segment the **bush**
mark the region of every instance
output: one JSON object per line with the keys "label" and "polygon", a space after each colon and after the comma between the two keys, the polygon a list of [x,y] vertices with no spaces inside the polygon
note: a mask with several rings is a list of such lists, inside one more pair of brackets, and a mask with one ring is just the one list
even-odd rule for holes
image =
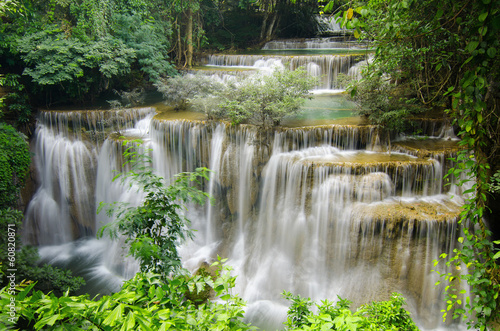
{"label": "bush", "polygon": [[398,85],[391,82],[391,78],[387,75],[378,74],[366,69],[362,80],[353,80],[346,76],[341,79],[349,83],[347,90],[349,96],[359,107],[358,114],[365,116],[373,123],[384,127],[391,131],[400,132],[411,129],[411,116],[424,110],[423,106],[418,105],[417,101],[411,94],[406,85]]}
{"label": "bush", "polygon": [[29,148],[25,138],[11,126],[0,122],[0,144],[2,147],[0,150],[0,209],[4,209],[10,207],[16,207],[19,196],[19,190],[24,184],[25,177],[28,173],[29,167],[31,162]]}
{"label": "bush", "polygon": [[179,75],[165,79],[160,79],[155,85],[159,92],[161,92],[167,103],[173,105],[176,111],[187,110],[192,100],[206,97],[210,95],[219,93],[224,88],[223,84],[206,75],[199,73],[191,74]]}
{"label": "bush", "polygon": [[338,302],[334,304],[330,301],[326,300],[317,305],[318,313],[313,314],[309,308],[312,304],[311,300],[292,295],[288,292],[284,292],[284,297],[288,299],[292,303],[288,311],[288,318],[285,324],[288,330],[335,330],[344,331],[367,330],[395,330],[418,331],[417,327],[411,319],[410,314],[402,307],[405,303],[404,298],[399,294],[393,293],[389,301],[374,302],[370,304],[362,306],[354,313],[349,309],[351,303],[347,300],[340,298]]}
{"label": "bush", "polygon": [[[139,273],[132,279],[126,282],[119,292],[91,300],[87,295],[79,296],[65,296],[58,297],[52,293],[48,295],[38,291],[31,293],[33,284],[24,283],[17,287],[18,291],[14,298],[18,311],[11,320],[6,312],[0,316],[0,325],[24,329],[47,330],[85,330],[89,329],[108,330],[242,330],[253,330],[251,326],[243,321],[243,301],[229,292],[234,286],[234,277],[229,275],[230,268],[222,266],[220,259],[213,264],[219,267],[216,279],[199,275],[187,277],[181,274],[177,274],[167,281],[163,281],[160,275],[149,273]],[[200,305],[196,305],[185,297],[185,293],[190,289],[204,288],[206,286],[212,287],[221,302],[207,301]],[[4,308],[11,302],[11,295],[8,288],[3,288],[0,292],[0,302]]]}
{"label": "bush", "polygon": [[284,117],[298,113],[306,98],[310,95],[310,91],[317,83],[316,78],[308,76],[304,69],[300,68],[293,71],[283,68],[274,68],[271,74],[263,72],[245,78],[234,84],[229,85],[220,95],[221,99],[219,106],[221,110],[220,116],[228,119],[234,124],[246,122],[257,125],[263,129],[271,128],[280,124]]}

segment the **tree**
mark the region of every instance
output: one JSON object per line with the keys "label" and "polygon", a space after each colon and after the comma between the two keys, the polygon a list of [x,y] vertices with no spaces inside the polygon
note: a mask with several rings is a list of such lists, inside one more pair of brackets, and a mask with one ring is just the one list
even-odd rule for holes
{"label": "tree", "polygon": [[[454,121],[464,149],[456,158],[456,167],[450,171],[450,175],[458,176],[461,185],[472,180],[472,188],[465,192],[472,194],[465,204],[461,217],[461,229],[463,233],[459,240],[462,248],[456,250],[452,257],[442,256],[458,268],[466,266],[469,272],[459,276],[471,286],[473,298],[466,302],[464,310],[461,306],[460,289],[453,286],[448,291],[448,304],[445,314],[454,309],[453,317],[470,317],[469,326],[483,330],[499,315],[500,299],[498,295],[500,288],[500,276],[493,241],[500,236],[499,192],[491,189],[491,180],[500,170],[500,125],[498,109],[500,105],[499,72],[500,57],[498,36],[500,31],[500,2],[496,0],[468,1],[437,1],[433,0],[375,1],[356,1],[342,14],[348,28],[353,30],[356,37],[371,41],[375,49],[375,60],[379,75],[389,75],[391,80],[411,87],[422,104],[430,108],[446,109],[448,114]],[[443,277],[453,285],[456,275],[447,274]],[[486,222],[490,224],[492,231],[486,226]]]}
{"label": "tree", "polygon": [[[208,180],[207,169],[201,168],[192,173],[181,173],[177,175],[172,183],[168,186],[163,178],[154,173],[152,167],[152,160],[148,154],[140,152],[139,147],[140,141],[134,141],[126,149],[123,154],[126,161],[124,166],[130,165],[130,170],[124,175],[117,175],[114,180],[123,176],[123,182],[128,179],[130,186],[137,185],[145,196],[144,201],[137,207],[117,202],[110,204],[99,204],[98,213],[105,207],[107,215],[116,217],[116,220],[102,227],[97,236],[102,237],[104,233],[108,232],[112,239],[117,239],[119,235],[125,236],[125,242],[129,244],[130,254],[140,261],[141,272],[152,272],[161,275],[165,280],[180,269],[181,263],[177,250],[177,245],[192,236],[188,219],[182,214],[183,204],[190,200],[203,204],[208,196],[208,194],[198,189],[194,184],[202,185],[200,178]],[[130,144],[128,141],[124,141],[124,145]]]}
{"label": "tree", "polygon": [[202,73],[192,74],[178,75],[164,79],[159,80],[155,85],[158,91],[162,93],[164,100],[169,104],[173,105],[176,111],[187,110],[191,102],[196,98],[203,98],[219,92],[223,89],[223,84]]}
{"label": "tree", "polygon": [[3,33],[0,42],[0,52],[3,56],[1,65],[8,72],[29,77],[23,83],[32,94],[42,98],[49,105],[55,100],[70,102],[91,100],[102,93],[114,89],[129,89],[154,83],[160,77],[174,74],[175,70],[169,59],[170,43],[169,38],[172,33],[170,20],[162,20],[157,8],[143,1],[97,0],[69,1],[27,1],[19,2],[15,10],[6,11],[1,29]]}
{"label": "tree", "polygon": [[248,76],[241,81],[231,84],[220,94],[221,101],[218,107],[222,110],[219,113],[221,117],[230,119],[232,123],[236,124],[246,122],[257,125],[262,129],[268,129],[279,125],[285,116],[296,114],[299,110],[306,98],[310,95],[310,91],[317,82],[315,78],[308,76],[303,68],[299,68],[293,71],[285,68],[274,68],[271,74],[262,72],[255,75]]}
{"label": "tree", "polygon": [[318,1],[304,0],[260,0],[256,2],[258,10],[262,17],[262,21],[260,29],[260,42],[266,42],[278,37],[309,37],[317,32],[318,24],[315,16],[319,14]]}

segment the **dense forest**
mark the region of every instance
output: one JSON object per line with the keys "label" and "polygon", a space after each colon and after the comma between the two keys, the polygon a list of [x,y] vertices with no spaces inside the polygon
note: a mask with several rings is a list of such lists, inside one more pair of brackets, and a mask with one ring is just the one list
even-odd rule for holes
{"label": "dense forest", "polygon": [[[500,77],[500,0],[434,0],[340,1],[320,2],[309,0],[229,0],[148,1],[136,0],[4,0],[0,5],[0,140],[2,147],[0,158],[0,211],[2,231],[8,233],[8,224],[23,224],[17,197],[29,167],[29,152],[25,137],[33,134],[36,109],[71,105],[85,108],[116,94],[142,89],[149,91],[156,90],[158,83],[196,65],[198,56],[205,52],[232,52],[260,46],[266,41],[277,38],[304,38],[316,35],[318,14],[337,16],[355,38],[369,42],[374,51],[374,61],[365,69],[363,80],[351,83],[348,91],[354,100],[364,104],[362,115],[386,130],[402,130],[411,119],[431,113],[451,119],[463,147],[449,176],[460,178],[463,184],[472,180],[471,196],[464,207],[461,217],[462,234],[459,240],[462,245],[452,256],[443,256],[444,263],[469,269],[469,273],[460,276],[471,285],[472,297],[464,309],[455,309],[461,302],[453,287],[455,275],[443,275],[442,281],[449,282],[447,318],[466,316],[472,329],[489,330],[499,313],[500,277],[497,246],[500,233]],[[24,305],[25,312],[18,322],[19,327],[39,329],[71,324],[68,329],[113,329],[120,325],[124,329],[211,329],[215,320],[219,330],[250,329],[242,320],[244,305],[229,291],[235,280],[223,269],[190,276],[176,272],[175,277],[167,279],[160,275],[171,274],[171,269],[142,268],[140,273],[118,293],[95,300],[64,295],[65,289],[78,289],[84,280],[72,277],[69,272],[48,266],[36,267],[36,250],[24,246],[17,256],[17,262],[25,267],[17,273],[38,282],[40,292],[28,295],[34,284],[24,283],[18,286],[17,302]],[[337,305],[325,302],[318,315],[309,316],[311,303],[289,293],[284,295],[292,302],[287,323],[289,329],[328,329],[343,330],[355,324],[362,329],[377,328],[388,323],[383,317],[398,311],[392,325],[407,329],[415,328],[402,308],[404,300],[396,295],[387,303],[369,306],[354,314],[349,309],[349,302],[341,300]],[[173,206],[158,204],[173,190],[164,187],[152,173],[147,173],[145,181],[154,187],[149,204],[157,204],[162,213],[171,213]],[[194,292],[204,293],[209,287],[224,299],[225,304],[207,302],[206,297],[199,302],[192,298]],[[2,262],[7,263],[7,238],[2,237]],[[5,308],[10,300],[7,286],[0,294]],[[0,324],[9,325],[8,316],[1,315]],[[175,236],[186,236],[181,225]],[[129,225],[127,234],[137,239]],[[189,186],[182,184],[176,192],[181,192]],[[151,253],[156,247],[143,245]],[[146,256],[139,248],[137,257]],[[141,238],[143,244],[153,239]],[[21,248],[20,237],[14,240]]]}
{"label": "dense forest", "polygon": [[316,23],[314,18],[319,10],[315,1],[291,3],[287,1],[231,1],[227,2],[209,1],[7,1],[2,4],[1,15],[2,20],[0,45],[2,85],[13,92],[4,101],[7,105],[3,119],[23,124],[29,122],[31,108],[39,106],[52,106],[64,103],[90,103],[100,96],[114,90],[132,90],[137,87],[150,88],[159,78],[175,75],[178,69],[190,67],[196,63],[196,54],[206,51],[218,51],[250,47],[275,37],[299,37],[314,34]]}

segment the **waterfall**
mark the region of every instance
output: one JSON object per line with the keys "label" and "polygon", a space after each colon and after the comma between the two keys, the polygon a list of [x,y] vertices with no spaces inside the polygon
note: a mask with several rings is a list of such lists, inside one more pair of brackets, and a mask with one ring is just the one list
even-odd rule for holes
{"label": "waterfall", "polygon": [[103,213],[96,216],[98,202],[123,201],[137,204],[142,199],[135,190],[127,190],[117,181],[111,180],[121,168],[123,146],[119,136],[143,139],[152,152],[153,167],[157,173],[167,179],[178,173],[206,166],[212,170],[206,189],[215,199],[214,205],[190,206],[187,214],[195,231],[195,239],[179,247],[184,266],[194,271],[205,262],[209,263],[218,255],[227,257],[237,276],[236,290],[247,303],[247,318],[264,329],[280,329],[285,318],[288,304],[280,295],[285,290],[317,300],[325,299],[336,300],[338,295],[350,300],[357,306],[371,301],[388,299],[392,292],[400,292],[405,296],[414,318],[425,330],[445,327],[440,321],[443,288],[433,286],[439,276],[430,270],[440,253],[451,253],[456,243],[457,219],[462,201],[458,195],[453,201],[443,185],[443,174],[450,165],[443,153],[455,153],[449,148],[425,154],[413,153],[409,142],[395,143],[392,153],[381,152],[377,130],[372,126],[323,125],[314,127],[286,128],[264,135],[251,126],[198,121],[154,119],[152,109],[129,110],[124,117],[118,113],[42,112],[38,122],[35,147],[36,163],[40,179],[39,188],[26,210],[24,240],[41,246],[40,253],[45,260],[70,265],[76,259],[78,265],[89,264],[89,271],[82,271],[94,286],[112,290],[137,270],[137,264],[123,258],[122,244],[92,239],[97,228],[110,221]]}
{"label": "waterfall", "polygon": [[203,61],[205,66],[212,68],[234,68],[262,70],[284,65],[288,66],[290,70],[294,70],[299,67],[305,67],[310,75],[321,78],[317,89],[326,90],[341,89],[344,87],[339,84],[337,79],[339,74],[349,74],[349,70],[352,66],[363,58],[363,56],[357,55],[335,55],[331,54],[313,55],[314,54],[306,55],[208,55]]}
{"label": "waterfall", "polygon": [[310,50],[323,49],[364,49],[364,46],[357,41],[350,41],[332,37],[326,38],[297,39],[277,40],[270,41],[265,44],[262,49],[265,50],[290,50],[306,49]]}

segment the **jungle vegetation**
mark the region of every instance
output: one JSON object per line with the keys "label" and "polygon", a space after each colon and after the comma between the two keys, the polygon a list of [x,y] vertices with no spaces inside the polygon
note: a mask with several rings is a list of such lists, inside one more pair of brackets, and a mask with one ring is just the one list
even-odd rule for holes
{"label": "jungle vegetation", "polygon": [[[451,286],[447,288],[447,307],[443,312],[443,318],[466,318],[470,328],[484,330],[490,328],[500,314],[500,274],[498,262],[500,255],[496,246],[500,235],[500,220],[498,180],[500,176],[500,42],[500,4],[499,0],[457,1],[374,0],[370,1],[350,1],[334,14],[342,18],[345,25],[359,39],[370,43],[375,50],[373,61],[367,64],[362,81],[352,84],[350,90],[352,96],[367,105],[364,112],[371,120],[384,126],[390,123],[411,122],[418,111],[433,112],[451,120],[463,148],[454,161],[456,166],[449,171],[448,178],[455,175],[461,187],[466,184],[471,187],[464,191],[470,194],[461,214],[459,242],[461,246],[450,256],[443,254],[440,258],[457,269],[467,268],[469,272],[458,276],[450,274],[441,275],[443,280]],[[465,297],[459,287],[460,281],[467,282],[473,291],[471,297]],[[332,9],[336,1],[331,1],[324,9]]]}

